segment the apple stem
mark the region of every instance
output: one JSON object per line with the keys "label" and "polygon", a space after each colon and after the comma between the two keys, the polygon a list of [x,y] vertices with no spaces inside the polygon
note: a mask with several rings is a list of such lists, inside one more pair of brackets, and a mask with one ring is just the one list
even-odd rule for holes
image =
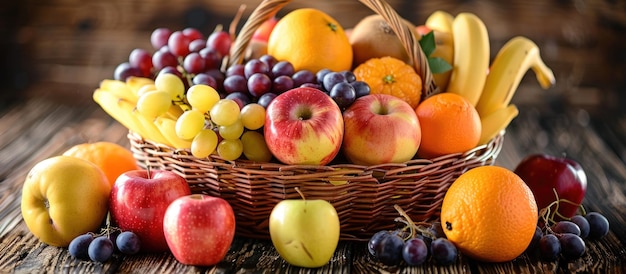
{"label": "apple stem", "polygon": [[151,175],[151,167],[147,162],[146,166],[147,170],[147,174],[148,178],[152,178]]}
{"label": "apple stem", "polygon": [[297,191],[295,192],[299,192],[297,193],[301,196],[302,200],[306,201],[306,199],[303,193],[299,188],[300,187],[297,187],[293,188]]}

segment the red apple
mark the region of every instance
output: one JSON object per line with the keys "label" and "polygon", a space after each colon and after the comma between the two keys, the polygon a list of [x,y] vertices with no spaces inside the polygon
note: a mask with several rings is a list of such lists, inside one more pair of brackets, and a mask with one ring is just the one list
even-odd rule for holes
{"label": "red apple", "polygon": [[370,165],[404,162],[413,158],[419,147],[421,140],[421,128],[415,111],[408,103],[392,95],[380,94],[371,94],[358,98],[343,114],[345,127],[343,145],[343,151],[349,160],[355,164]]}
{"label": "red apple", "polygon": [[578,209],[586,193],[587,183],[587,178],[586,174],[579,163],[571,159],[563,157],[557,157],[544,154],[532,154],[523,159],[517,166],[514,171],[531,189],[534,195],[539,208],[545,208],[557,199],[554,192],[555,189],[559,199],[565,199],[573,203],[560,202],[558,208],[558,213],[567,218],[572,217]]}
{"label": "red apple", "polygon": [[187,182],[184,178],[174,172],[162,170],[132,170],[124,173],[118,177],[111,191],[110,202],[110,211],[113,221],[124,231],[132,231],[138,235],[142,243],[141,252],[161,252],[169,250],[163,231],[163,218],[166,210],[170,203],[181,196],[190,195],[191,191]]}
{"label": "red apple", "polygon": [[215,265],[223,259],[229,250],[235,234],[235,219],[233,209],[227,201],[221,198],[200,194],[194,194],[181,197],[173,201],[166,210],[163,221],[163,231],[169,247],[173,255],[180,263],[198,266],[208,266]]}
{"label": "red apple", "polygon": [[267,145],[272,154],[280,161],[286,164],[293,165],[298,164],[325,165],[335,158],[340,149],[344,133],[344,124],[341,111],[335,102],[327,95],[318,89],[306,87],[298,87],[285,92],[273,99],[267,109],[264,130],[264,134]]}
{"label": "red apple", "polygon": [[251,39],[254,41],[259,41],[266,42],[267,44],[270,35],[274,27],[278,21],[278,17],[272,16],[271,18],[264,22],[257,28],[253,34]]}

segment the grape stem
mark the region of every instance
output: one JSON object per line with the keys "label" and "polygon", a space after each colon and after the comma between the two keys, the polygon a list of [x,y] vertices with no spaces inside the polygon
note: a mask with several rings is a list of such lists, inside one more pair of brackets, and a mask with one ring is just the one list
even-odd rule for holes
{"label": "grape stem", "polygon": [[[564,216],[558,212],[559,206],[561,202],[568,203],[573,205],[577,205],[577,204],[569,200],[563,198],[559,198],[557,191],[553,187],[552,191],[553,190],[556,200],[551,203],[539,211],[539,217],[545,222],[546,226],[548,232],[553,233],[549,227],[552,224],[556,223],[555,216],[567,220],[572,219]],[[578,205],[583,215],[586,215],[586,211],[582,204]],[[554,207],[554,210],[551,209]]]}
{"label": "grape stem", "polygon": [[121,231],[121,229],[117,227],[111,225],[111,215],[110,211],[107,211],[107,213],[105,221],[105,227],[101,229],[100,233],[98,234],[94,234],[97,236],[102,236],[107,235],[105,236],[110,237],[110,234],[117,231]]}
{"label": "grape stem", "polygon": [[396,221],[404,223],[407,226],[403,229],[409,228],[410,232],[409,238],[405,239],[405,240],[416,237],[417,232],[430,238],[433,239],[436,237],[432,233],[423,227],[423,225],[428,225],[428,223],[422,222],[414,222],[410,217],[399,205],[395,204],[394,207],[398,213],[403,217],[401,218],[396,218]]}

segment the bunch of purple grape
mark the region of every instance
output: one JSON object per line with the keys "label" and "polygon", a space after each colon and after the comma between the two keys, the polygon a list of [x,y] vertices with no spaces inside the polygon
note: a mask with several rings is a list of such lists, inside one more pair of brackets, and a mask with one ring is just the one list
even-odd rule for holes
{"label": "bunch of purple grape", "polygon": [[175,31],[165,28],[157,28],[152,33],[150,39],[154,52],[145,49],[137,48],[131,51],[127,62],[119,64],[114,71],[114,79],[124,81],[130,76],[154,78],[161,73],[170,73],[179,76],[187,88],[193,85],[202,84],[210,86],[217,90],[222,98],[232,99],[238,103],[241,108],[248,103],[257,103],[265,107],[278,95],[292,88],[303,86],[313,87],[322,90],[332,98],[343,111],[358,98],[370,93],[370,88],[368,84],[362,81],[358,81],[351,71],[334,72],[328,69],[323,69],[317,72],[306,70],[295,71],[294,67],[290,62],[277,60],[273,56],[266,54],[256,59],[247,60],[244,64],[235,64],[222,71],[224,59],[229,54],[232,43],[232,37],[228,32],[221,30],[212,32],[207,38],[199,31],[193,28],[186,28],[180,31]]}
{"label": "bunch of purple grape", "polygon": [[383,230],[376,233],[371,237],[368,243],[368,251],[375,259],[384,264],[390,266],[398,265],[403,262],[409,265],[415,266],[423,264],[430,258],[436,263],[442,265],[448,265],[453,264],[456,260],[458,255],[458,251],[452,242],[446,239],[439,222],[434,222],[427,229],[427,233],[418,234],[413,238],[404,230]]}
{"label": "bunch of purple grape", "polygon": [[581,257],[585,252],[585,239],[599,239],[605,236],[609,230],[609,222],[604,216],[596,212],[591,212],[584,216],[580,215],[576,215],[567,220],[556,221],[548,227],[538,225],[532,240],[527,250],[531,252],[537,252],[542,260],[549,261],[554,261],[561,257],[566,260],[575,260]]}
{"label": "bunch of purple grape", "polygon": [[364,81],[357,80],[353,72],[348,70],[336,72],[328,69],[322,69],[316,73],[317,83],[311,84],[309,86],[317,88],[323,91],[331,97],[336,102],[340,109],[344,110],[350,106],[357,98],[370,94],[370,86]]}
{"label": "bunch of purple grape", "polygon": [[138,253],[140,250],[141,245],[139,237],[134,233],[130,231],[126,231],[122,232],[116,231],[117,232],[101,234],[88,233],[80,235],[73,239],[68,246],[68,250],[71,256],[80,260],[90,260],[96,262],[105,262],[111,258],[115,251],[118,251],[126,255],[132,255]]}
{"label": "bunch of purple grape", "polygon": [[270,55],[266,54],[256,59],[249,60],[243,64],[236,64],[229,67],[225,73],[225,78],[223,82],[223,90],[226,94],[225,98],[235,100],[241,107],[251,102],[255,102],[266,108],[273,99],[278,95],[290,89],[315,82],[316,78],[314,73],[308,70],[303,70],[295,71],[294,67],[289,61],[279,61]]}
{"label": "bunch of purple grape", "polygon": [[[155,51],[151,54],[149,50],[138,48],[131,51],[128,61],[118,65],[114,72],[114,79],[123,81],[130,76],[153,78],[160,73],[170,73],[175,74],[184,79],[193,79],[193,82],[206,84],[218,89],[221,85],[224,75],[220,69],[224,58],[229,53],[232,42],[232,38],[228,32],[222,30],[211,33],[207,38],[198,30],[194,28],[187,28],[181,31],[172,31],[166,28],[157,28],[152,32],[150,40]],[[188,85],[188,81],[183,81]]]}

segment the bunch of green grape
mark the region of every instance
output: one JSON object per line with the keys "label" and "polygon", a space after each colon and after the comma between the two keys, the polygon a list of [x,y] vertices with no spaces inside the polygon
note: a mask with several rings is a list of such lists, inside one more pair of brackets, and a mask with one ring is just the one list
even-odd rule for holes
{"label": "bunch of green grape", "polygon": [[164,135],[173,136],[190,143],[190,149],[193,156],[199,158],[205,158],[215,153],[225,160],[237,160],[243,155],[247,159],[259,162],[268,162],[272,156],[260,131],[265,122],[265,108],[258,103],[251,103],[242,107],[234,100],[220,97],[220,93],[211,86],[203,84],[193,85],[186,89],[181,79],[175,75],[166,73],[156,76],[154,90],[139,94],[139,99],[137,103],[137,111],[144,115],[151,117],[158,117],[167,113],[173,104],[181,108],[184,112],[175,118],[175,123],[172,127],[160,128]]}

